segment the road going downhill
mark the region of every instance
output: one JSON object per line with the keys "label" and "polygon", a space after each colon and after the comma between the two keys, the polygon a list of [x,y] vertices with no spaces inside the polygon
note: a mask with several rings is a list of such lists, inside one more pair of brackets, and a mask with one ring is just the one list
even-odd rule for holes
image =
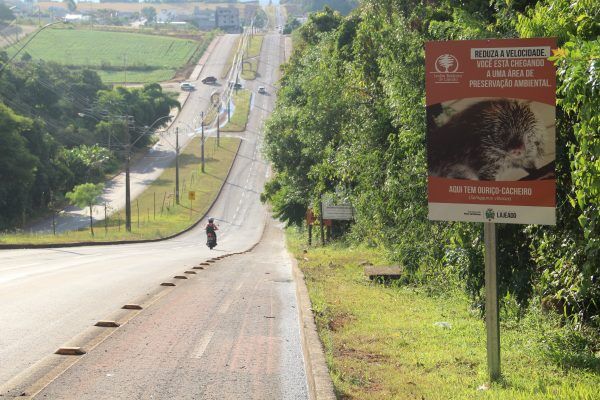
{"label": "road going downhill", "polygon": [[[73,342],[73,338],[87,330],[96,322],[107,318],[128,303],[144,303],[154,296],[161,282],[169,281],[210,257],[247,250],[260,240],[267,218],[266,211],[258,198],[269,172],[268,165],[262,159],[260,150],[262,124],[275,103],[274,84],[279,76],[278,66],[282,62],[285,39],[278,34],[270,33],[265,36],[259,65],[260,81],[243,83],[255,94],[257,86],[266,85],[269,91],[268,95],[255,95],[247,130],[235,135],[242,139],[238,155],[220,197],[210,212],[219,225],[219,245],[213,252],[204,246],[205,236],[201,226],[174,239],[160,242],[127,245],[25,250],[7,250],[0,253],[0,395],[15,395],[16,391],[33,383],[32,379],[46,374],[43,361],[53,357],[52,353],[60,346]],[[261,255],[234,256],[222,261],[222,270],[209,271],[180,285],[164,298],[166,308],[178,296],[213,294],[213,299],[196,304],[207,313],[195,323],[193,319],[182,320],[188,330],[197,329],[195,339],[187,344],[198,351],[206,343],[205,355],[217,354],[226,343],[222,331],[236,339],[239,346],[254,344],[266,352],[263,359],[255,359],[265,368],[276,365],[283,368],[267,379],[271,392],[260,392],[258,383],[247,383],[264,395],[257,398],[276,398],[283,393],[295,393],[288,398],[306,398],[304,367],[299,352],[298,334],[299,328],[288,263],[282,260],[281,249],[282,237],[275,227],[269,226],[267,234],[274,247],[261,243],[266,265],[260,263]],[[274,315],[260,314],[262,325],[256,325],[256,332],[245,330],[251,318],[260,318],[244,306],[244,289],[257,305],[273,307]],[[221,380],[238,379],[208,360],[200,360],[196,368],[216,367]],[[229,307],[240,311],[229,314],[220,297],[232,292],[239,285],[241,298],[234,296],[228,298]],[[293,364],[292,389],[277,375]],[[168,376],[169,371],[157,367],[153,381],[156,386]],[[250,362],[248,350],[240,349],[238,367]],[[162,300],[143,312],[160,313]],[[131,333],[135,319],[123,327],[123,335]],[[270,272],[282,282],[271,282],[265,272]],[[246,336],[253,336],[250,342],[237,340]],[[120,330],[110,340],[119,340]],[[237,390],[235,382],[229,382],[228,386]],[[223,320],[218,319],[219,310],[223,310]],[[227,282],[236,281],[232,289]],[[84,357],[92,358],[93,351]],[[167,322],[161,329],[169,328]]]}
{"label": "road going downhill", "polygon": [[[190,77],[190,81],[196,86],[196,90],[188,92],[186,96],[180,96],[180,100],[185,99],[183,107],[168,128],[158,136],[158,141],[144,157],[130,167],[131,191],[131,197],[132,201],[137,197],[175,161],[175,129],[179,129],[179,144],[182,149],[193,137],[201,124],[200,113],[210,108],[210,97],[213,92],[224,93],[227,88],[228,81],[224,78],[213,85],[205,85],[201,83],[201,79],[207,76],[220,76],[232,48],[236,45],[239,34],[227,34],[214,39],[194,70]],[[106,203],[111,213],[125,208],[125,173],[122,172],[104,184],[105,188],[98,204]],[[61,232],[83,228],[89,226],[89,212],[87,208],[81,209],[74,206],[70,206],[58,214],[56,221],[56,231]],[[47,218],[28,227],[27,231],[38,232],[53,232],[52,218]],[[104,207],[98,206],[94,208],[93,219],[98,220],[104,220]]]}

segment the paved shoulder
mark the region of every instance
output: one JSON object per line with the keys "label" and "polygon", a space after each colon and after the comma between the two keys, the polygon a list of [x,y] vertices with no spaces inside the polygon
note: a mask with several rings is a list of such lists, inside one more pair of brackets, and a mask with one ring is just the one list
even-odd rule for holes
{"label": "paved shoulder", "polygon": [[301,342],[298,308],[291,264],[285,248],[281,231],[271,221],[266,228],[263,240],[252,252],[221,259],[183,280],[173,290],[118,330],[38,394],[35,398],[68,399],[134,399],[308,399],[308,389]]}

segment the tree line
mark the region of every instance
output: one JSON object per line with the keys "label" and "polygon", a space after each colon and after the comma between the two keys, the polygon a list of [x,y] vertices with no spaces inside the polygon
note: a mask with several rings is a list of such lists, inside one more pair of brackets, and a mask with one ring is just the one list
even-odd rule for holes
{"label": "tree line", "polygon": [[410,281],[446,286],[451,282],[467,291],[480,310],[484,306],[483,224],[427,221],[427,193],[424,41],[527,37],[558,37],[559,48],[552,58],[557,68],[557,226],[498,224],[498,268],[499,294],[504,304],[514,304],[523,312],[533,301],[588,326],[600,327],[600,111],[600,3],[589,0],[574,2],[566,0],[419,1],[413,0],[364,0],[346,17],[328,8],[310,15],[307,23],[293,32],[295,51],[285,67],[275,110],[265,129],[265,153],[274,166],[275,175],[266,185],[262,198],[271,202],[276,216],[290,224],[302,225],[307,208],[316,206],[323,194],[355,205],[355,222],[345,232],[346,239],[383,248],[391,258],[403,265]]}
{"label": "tree line", "polygon": [[96,72],[87,69],[72,71],[57,64],[31,60],[26,53],[12,66],[7,66],[8,56],[0,52],[0,61],[3,67],[0,77],[0,230],[12,230],[26,226],[31,219],[59,208],[65,204],[65,194],[78,184],[104,181],[106,174],[118,171],[126,155],[129,141],[135,142],[134,151],[151,143],[151,131],[168,123],[168,117],[148,129],[159,118],[168,116],[172,107],[178,107],[179,103],[163,91],[159,84],[146,85],[142,88],[130,89],[121,87],[111,88],[104,85]]}

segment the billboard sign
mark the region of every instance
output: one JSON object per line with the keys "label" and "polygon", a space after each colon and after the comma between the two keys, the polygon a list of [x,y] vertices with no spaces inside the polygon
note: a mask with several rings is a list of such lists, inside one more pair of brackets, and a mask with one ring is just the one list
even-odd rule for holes
{"label": "billboard sign", "polygon": [[505,39],[429,42],[425,43],[426,57],[426,92],[429,219],[433,220],[555,225],[556,221],[555,206],[556,181],[555,176],[555,67],[548,59],[556,45],[555,39],[538,38],[534,39]]}

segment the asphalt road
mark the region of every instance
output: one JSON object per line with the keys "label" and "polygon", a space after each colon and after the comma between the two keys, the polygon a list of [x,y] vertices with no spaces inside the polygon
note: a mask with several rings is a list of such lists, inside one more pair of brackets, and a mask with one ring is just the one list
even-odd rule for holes
{"label": "asphalt road", "polygon": [[[31,379],[40,368],[40,361],[48,358],[58,348],[89,328],[97,321],[105,319],[126,303],[142,303],[155,295],[160,283],[169,280],[212,256],[244,251],[259,241],[268,215],[258,198],[269,172],[268,166],[261,158],[261,126],[275,103],[273,82],[278,78],[278,66],[284,56],[285,40],[278,34],[268,34],[264,41],[259,69],[260,80],[244,83],[256,93],[257,86],[267,85],[268,95],[255,95],[247,131],[238,135],[243,139],[238,156],[218,201],[210,212],[219,225],[219,246],[211,251],[204,246],[205,236],[200,227],[174,239],[161,242],[129,245],[0,251],[0,396]],[[304,368],[298,356],[298,317],[294,305],[293,293],[288,284],[285,290],[261,290],[272,285],[262,276],[270,267],[257,261],[256,256],[231,256],[231,265],[188,285],[189,293],[183,287],[173,290],[173,296],[181,289],[181,296],[212,294],[213,308],[222,303],[217,288],[232,290],[231,283],[265,292],[257,304],[277,304],[277,324],[271,326],[269,333],[291,345],[294,349],[291,353],[276,345],[277,351],[267,357],[280,367],[274,374],[293,374],[295,383],[292,398],[305,398],[306,389],[300,382],[304,379]],[[215,338],[224,329],[234,336],[239,330],[241,321],[249,317],[242,307],[222,321],[199,320],[185,329],[197,329],[195,348],[207,341],[205,327],[208,322]],[[273,250],[267,245],[261,245],[265,262],[275,262],[274,275],[288,280],[289,269],[281,257],[281,234],[270,233]],[[205,100],[198,90],[197,96],[189,101],[180,115],[192,121]],[[280,382],[268,398],[276,398],[287,390],[280,375],[268,383]],[[168,369],[155,369],[153,382],[164,382],[169,373]],[[224,374],[219,379],[237,391],[236,376]],[[201,361],[197,368],[219,368],[218,364]],[[215,348],[207,348],[206,353],[217,352],[223,344],[216,341]],[[233,296],[231,303],[238,302],[243,306],[243,301]],[[215,313],[207,309],[205,319]],[[189,289],[194,285],[200,285],[199,290]],[[285,320],[285,327],[276,325]]]}

